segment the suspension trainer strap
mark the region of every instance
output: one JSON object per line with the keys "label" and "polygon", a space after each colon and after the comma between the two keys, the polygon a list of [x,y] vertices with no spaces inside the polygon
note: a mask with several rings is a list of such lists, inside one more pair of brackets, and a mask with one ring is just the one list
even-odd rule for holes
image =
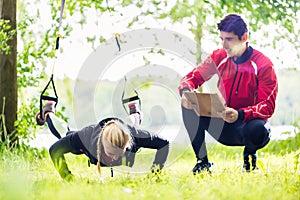
{"label": "suspension trainer strap", "polygon": [[55,50],[58,50],[59,48],[59,39],[63,37],[59,34],[60,32],[60,30],[62,25],[63,13],[65,2],[65,0],[62,0],[61,3],[60,17],[59,20],[58,33],[56,41],[56,45]]}
{"label": "suspension trainer strap", "polygon": [[[53,74],[52,74],[50,79],[46,86],[42,92],[40,96],[40,113],[42,113],[43,105],[43,100],[54,101],[55,103],[55,108],[58,102],[58,97],[54,83],[53,78]],[[49,86],[51,82],[52,84],[52,86],[54,91],[55,97],[53,97],[45,95],[44,94]],[[41,115],[40,116],[43,120],[43,115]]]}
{"label": "suspension trainer strap", "polygon": [[[40,112],[41,114],[43,110],[43,100],[52,101],[56,102],[55,103],[54,107],[55,105],[55,108],[58,102],[58,97],[55,86],[53,79],[54,79],[54,74],[55,60],[52,69],[52,73],[49,81],[46,86],[42,92],[40,96]],[[66,0],[62,0],[61,3],[60,17],[59,22],[58,30],[59,32],[62,24],[63,13],[65,1]],[[45,95],[44,94],[49,86],[51,82],[53,89],[55,96],[56,97],[53,97]],[[59,34],[58,34],[56,39],[55,46],[55,53],[59,48],[59,39],[63,37]],[[40,116],[44,121],[43,116],[42,114]],[[56,56],[55,57],[56,59]]]}
{"label": "suspension trainer strap", "polygon": [[112,166],[111,169],[111,177],[114,177],[113,168]]}
{"label": "suspension trainer strap", "polygon": [[125,99],[122,100],[123,104],[128,103],[132,101],[140,100],[139,99],[139,97],[137,96],[133,96],[135,97],[132,97]]}
{"label": "suspension trainer strap", "polygon": [[65,2],[65,0],[62,0],[61,3],[60,17],[59,26],[59,31],[62,24],[63,13]]}
{"label": "suspension trainer strap", "polygon": [[124,99],[126,87],[127,79],[125,75],[124,78],[124,86],[122,94],[122,104],[124,109],[128,115],[130,114],[127,110],[125,106],[125,104],[130,103],[128,102],[137,101],[138,99],[140,109],[141,107],[141,98],[140,100],[139,95],[138,93],[131,84],[131,87],[135,94],[136,95],[125,99],[125,97]]}
{"label": "suspension trainer strap", "polygon": [[120,35],[121,34],[117,33],[116,32],[115,37],[118,48],[119,51],[121,51],[120,40]]}
{"label": "suspension trainer strap", "polygon": [[60,31],[62,24],[63,14],[65,2],[65,0],[62,0],[61,3],[60,17],[59,20],[58,33],[56,41],[56,45],[55,50],[58,50],[59,48],[59,39],[63,37],[59,34],[60,32]]}

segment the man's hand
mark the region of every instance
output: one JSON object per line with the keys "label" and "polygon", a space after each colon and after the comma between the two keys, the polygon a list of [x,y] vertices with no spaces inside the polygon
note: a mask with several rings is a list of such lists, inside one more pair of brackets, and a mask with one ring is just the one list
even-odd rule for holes
{"label": "man's hand", "polygon": [[224,111],[221,114],[222,117],[225,122],[230,123],[235,123],[233,122],[237,121],[238,117],[238,111],[232,108],[228,107],[226,107]]}

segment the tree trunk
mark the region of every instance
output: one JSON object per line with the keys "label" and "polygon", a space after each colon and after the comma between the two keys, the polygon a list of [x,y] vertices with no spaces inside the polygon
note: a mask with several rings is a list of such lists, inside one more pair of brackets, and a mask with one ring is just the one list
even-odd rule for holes
{"label": "tree trunk", "polygon": [[[6,127],[7,132],[12,144],[16,141],[15,135],[16,133],[14,124],[17,119],[17,35],[15,34],[13,39],[9,41],[8,45],[9,45],[11,49],[10,54],[6,55],[0,52],[0,109],[1,107],[0,113],[3,113],[2,108],[4,97],[5,99],[5,109],[3,114],[5,115],[5,122],[4,126]],[[9,24],[11,25],[11,29],[16,29],[16,0],[0,0],[0,18],[5,20],[9,20]],[[1,134],[1,140],[3,141],[6,139],[4,134]]]}

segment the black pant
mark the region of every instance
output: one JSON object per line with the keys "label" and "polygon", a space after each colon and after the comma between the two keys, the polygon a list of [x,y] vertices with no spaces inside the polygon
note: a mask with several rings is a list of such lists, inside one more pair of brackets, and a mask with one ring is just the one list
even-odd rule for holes
{"label": "black pant", "polygon": [[182,107],[182,111],[183,121],[191,141],[193,149],[197,158],[200,159],[206,157],[207,153],[205,141],[205,130],[214,138],[219,142],[225,145],[230,146],[245,146],[245,151],[248,153],[255,153],[259,149],[264,147],[268,143],[270,139],[269,137],[270,129],[265,126],[267,120],[261,119],[254,119],[246,122],[238,121],[231,123],[226,122],[220,118],[200,117],[195,114],[194,110],[187,109]]}

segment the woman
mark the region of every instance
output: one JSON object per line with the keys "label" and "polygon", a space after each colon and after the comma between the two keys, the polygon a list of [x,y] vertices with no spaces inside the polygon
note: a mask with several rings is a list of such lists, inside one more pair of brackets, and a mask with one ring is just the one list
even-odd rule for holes
{"label": "woman", "polygon": [[[157,149],[154,161],[152,167],[163,168],[169,152],[169,142],[166,140],[151,134],[148,131],[140,129],[125,123],[118,118],[106,118],[102,120],[97,124],[87,126],[79,131],[70,131],[62,120],[56,117],[54,113],[54,103],[50,101],[46,103],[43,109],[43,118],[41,118],[39,112],[36,117],[39,125],[47,123],[50,130],[59,140],[50,147],[49,152],[54,165],[62,178],[68,181],[74,179],[74,177],[68,167],[64,155],[65,154],[70,152],[77,155],[84,154],[89,158],[90,163],[97,165],[99,174],[101,174],[101,166],[118,166],[122,165],[122,157],[125,157],[125,161],[124,165],[131,167],[134,165],[135,154],[141,147],[146,148]],[[61,136],[67,134],[63,137]]]}

